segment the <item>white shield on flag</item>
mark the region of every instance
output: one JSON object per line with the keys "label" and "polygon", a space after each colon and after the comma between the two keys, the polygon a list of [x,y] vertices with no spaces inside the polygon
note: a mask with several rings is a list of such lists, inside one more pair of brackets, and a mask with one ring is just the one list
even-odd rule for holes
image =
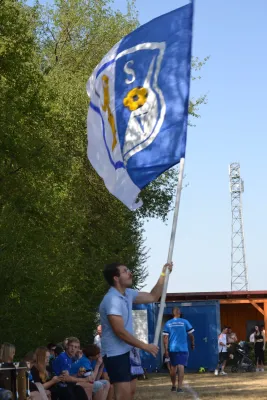
{"label": "white shield on flag", "polygon": [[[165,50],[165,43],[146,43],[137,45],[118,54],[116,58],[116,68],[124,66],[124,70],[119,73],[124,74],[127,70],[132,76],[132,80],[124,79],[125,85],[137,88],[130,90],[130,95],[132,92],[138,94],[138,88],[144,90],[147,95],[144,104],[139,106],[136,110],[131,109],[130,112],[127,126],[122,125],[124,132],[120,132],[120,127],[118,123],[118,113],[117,116],[117,124],[119,137],[124,137],[122,149],[122,154],[125,165],[130,157],[149,146],[157,136],[163,124],[166,111],[166,106],[163,93],[158,83],[158,79]],[[147,70],[144,77],[144,72],[139,73],[143,65],[142,63],[138,63],[138,59],[143,60],[145,55],[148,60]],[[131,64],[131,69],[126,67]]]}

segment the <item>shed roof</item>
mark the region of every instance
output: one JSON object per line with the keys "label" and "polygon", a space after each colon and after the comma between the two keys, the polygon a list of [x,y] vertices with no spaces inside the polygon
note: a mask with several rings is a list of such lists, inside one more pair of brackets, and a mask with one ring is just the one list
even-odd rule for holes
{"label": "shed roof", "polygon": [[232,299],[261,299],[267,299],[267,291],[229,291],[227,292],[205,292],[183,293],[168,293],[166,299],[167,302],[175,301],[194,300],[209,300]]}

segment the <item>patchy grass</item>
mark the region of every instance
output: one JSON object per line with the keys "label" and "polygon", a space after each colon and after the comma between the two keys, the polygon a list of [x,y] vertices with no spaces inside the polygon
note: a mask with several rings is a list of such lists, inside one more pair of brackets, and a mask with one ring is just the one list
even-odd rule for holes
{"label": "patchy grass", "polygon": [[136,400],[162,400],[182,398],[182,399],[207,400],[231,400],[235,399],[244,400],[267,400],[267,372],[263,373],[246,373],[234,374],[230,373],[226,376],[215,376],[211,373],[199,374],[186,374],[185,381],[184,393],[180,394],[170,392],[171,385],[170,380],[168,375],[158,374],[153,374],[149,375],[149,379],[144,381],[138,381],[137,385]]}

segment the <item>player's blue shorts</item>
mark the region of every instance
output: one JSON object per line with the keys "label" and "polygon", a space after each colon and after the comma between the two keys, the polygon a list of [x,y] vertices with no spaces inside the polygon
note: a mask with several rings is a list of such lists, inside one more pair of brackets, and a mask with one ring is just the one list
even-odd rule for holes
{"label": "player's blue shorts", "polygon": [[188,352],[170,352],[169,354],[170,358],[170,362],[172,366],[183,365],[183,366],[187,366],[188,362],[189,354]]}

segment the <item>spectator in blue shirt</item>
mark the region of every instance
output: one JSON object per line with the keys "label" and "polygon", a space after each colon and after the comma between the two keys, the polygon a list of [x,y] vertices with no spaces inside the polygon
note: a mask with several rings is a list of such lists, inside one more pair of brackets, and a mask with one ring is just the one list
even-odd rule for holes
{"label": "spectator in blue shirt", "polygon": [[70,376],[71,368],[75,357],[77,353],[80,348],[80,340],[74,337],[70,337],[67,344],[66,351],[61,353],[58,357],[54,360],[52,365],[53,371],[57,376],[64,376],[64,381],[67,385],[68,389],[72,388],[77,399],[83,399],[85,392],[89,400],[92,395],[92,386],[93,386],[89,377],[84,378],[75,376]]}
{"label": "spectator in blue shirt", "polygon": [[[191,341],[191,348],[194,349],[194,336],[193,334],[194,330],[190,323],[185,319],[181,318],[181,313],[179,307],[173,307],[173,314],[174,318],[168,321],[165,325],[163,330],[164,342],[165,354],[166,358],[170,360],[170,373],[172,384],[171,391],[183,392],[182,386],[184,377],[184,367],[187,366],[189,353],[188,352],[188,339],[187,341],[188,334]],[[176,390],[176,378],[177,368],[178,370],[178,387]]]}
{"label": "spectator in blue shirt", "polygon": [[89,345],[83,349],[83,355],[80,359],[73,363],[70,371],[71,375],[81,376],[85,376],[89,375],[92,383],[93,383],[93,390],[94,400],[106,400],[108,396],[110,388],[110,384],[109,381],[101,379],[100,378],[102,374],[104,365],[103,360],[100,354],[100,350],[98,346],[94,345]]}

